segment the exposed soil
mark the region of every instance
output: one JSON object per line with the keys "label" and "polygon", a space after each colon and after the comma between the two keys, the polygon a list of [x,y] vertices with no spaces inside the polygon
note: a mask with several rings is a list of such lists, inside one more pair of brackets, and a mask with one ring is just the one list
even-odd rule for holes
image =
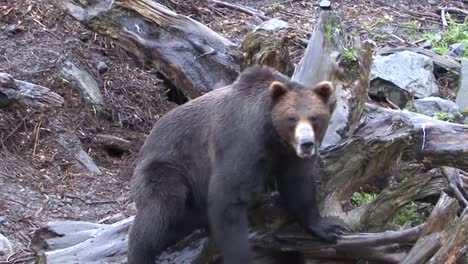
{"label": "exposed soil", "polygon": [[[125,51],[109,41],[91,32],[53,6],[51,0],[4,0],[0,4],[0,72],[7,72],[15,78],[47,87],[65,98],[65,106],[42,113],[20,108],[0,110],[0,232],[15,244],[15,255],[0,257],[0,263],[34,263],[34,253],[28,248],[32,233],[43,222],[58,220],[80,220],[106,223],[119,220],[135,212],[129,196],[129,179],[131,175],[134,152],[115,153],[96,144],[96,134],[114,135],[128,140],[139,147],[155,121],[175,105],[167,96],[168,89],[152,69],[142,68]],[[417,34],[402,26],[400,22],[420,20],[415,31],[432,30],[440,28],[440,19],[436,11],[438,6],[432,5],[425,0],[399,1],[362,1],[343,0],[333,1],[333,7],[343,12],[348,29],[366,38],[373,38],[379,46],[411,44]],[[236,0],[228,2],[249,6],[262,11],[268,16],[280,18],[289,22],[293,28],[291,48],[293,61],[297,63],[303,54],[304,46],[300,39],[307,39],[317,20],[319,8],[314,1],[310,1]],[[259,18],[228,9],[205,5],[179,10],[206,24],[214,30],[237,43],[255,26],[262,22]],[[64,80],[61,74],[62,64],[68,60],[90,73],[98,83],[104,98],[104,110],[98,113],[83,101],[74,84]],[[84,173],[73,166],[74,161],[56,141],[57,136],[64,131],[75,133],[81,141],[84,149],[104,173],[98,176]],[[99,61],[109,65],[109,70],[101,75],[95,66]],[[462,8],[461,1],[437,1],[439,6],[451,5]],[[275,2],[282,2],[281,7],[275,7]]]}

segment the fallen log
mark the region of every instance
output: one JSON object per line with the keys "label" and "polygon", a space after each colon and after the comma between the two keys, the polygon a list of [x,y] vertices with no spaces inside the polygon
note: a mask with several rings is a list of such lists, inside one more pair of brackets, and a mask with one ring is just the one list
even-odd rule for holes
{"label": "fallen log", "polygon": [[150,0],[137,0],[115,1],[102,0],[90,2],[87,7],[70,0],[64,1],[56,1],[57,6],[92,30],[110,38],[134,55],[143,64],[148,63],[159,72],[182,93],[186,98],[191,99],[199,96],[216,88],[232,83],[239,73],[239,65],[236,56],[229,53],[234,48],[231,42],[197,21],[174,12],[162,5]]}
{"label": "fallen log", "polygon": [[50,108],[63,106],[65,100],[60,95],[52,91],[48,88],[38,85],[23,81],[14,79],[10,74],[4,73],[0,73],[0,107],[5,107],[16,104],[20,105],[23,107],[32,108],[38,110],[44,110]]}

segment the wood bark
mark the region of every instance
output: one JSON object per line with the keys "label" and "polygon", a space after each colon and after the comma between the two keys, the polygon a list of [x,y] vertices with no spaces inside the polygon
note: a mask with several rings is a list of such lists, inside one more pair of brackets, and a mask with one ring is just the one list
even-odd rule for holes
{"label": "wood bark", "polygon": [[71,0],[55,1],[59,7],[92,30],[114,40],[144,64],[148,64],[159,72],[190,100],[214,89],[232,83],[239,73],[239,63],[232,43],[197,21],[174,12],[162,5],[150,0],[126,0],[114,1],[106,0],[92,1],[86,7]]}
{"label": "wood bark", "polygon": [[47,88],[42,86],[19,80],[14,79],[10,74],[4,73],[0,73],[0,107],[5,107],[15,105],[20,105],[23,107],[32,108],[38,110],[45,110],[49,108],[64,106],[64,98]]}
{"label": "wood bark", "polygon": [[[366,103],[372,51],[371,47],[344,33],[339,16],[333,13],[324,12],[311,38],[303,59],[294,72],[292,79],[310,86],[322,80],[331,80],[337,88],[335,110],[327,136],[321,149],[320,165],[316,174],[320,182],[320,203],[323,216],[337,217],[356,230],[362,226],[378,228],[388,223],[398,210],[412,200],[440,194],[442,190],[449,190],[451,185],[442,172],[435,170],[417,175],[395,189],[385,189],[374,202],[346,212],[342,205],[350,199],[351,195],[372,178],[378,177],[406,152],[414,153],[414,157],[431,166],[448,166],[464,169],[468,168],[468,126],[439,121],[416,113],[386,109]],[[172,12],[149,0],[137,0],[119,1],[97,0],[92,6],[81,7],[66,0],[59,4],[76,18],[97,32],[103,34],[128,47],[139,58],[146,58],[167,78],[192,98],[217,87],[216,79],[226,84],[232,81],[240,66],[225,52],[231,44],[197,22]],[[433,214],[432,219],[437,219],[447,211],[452,220],[444,226],[438,226],[435,221],[405,230],[379,233],[360,233],[344,235],[336,244],[324,243],[303,232],[296,224],[290,222],[280,205],[274,192],[251,213],[252,227],[250,238],[256,258],[261,263],[270,263],[273,254],[300,253],[312,259],[331,260],[367,260],[381,263],[420,262],[429,258],[434,263],[442,263],[443,256],[458,260],[465,249],[468,210],[464,210],[459,218],[454,217],[454,202],[443,195]],[[88,239],[73,232],[57,232],[55,227],[48,225],[36,232],[36,244],[41,246],[42,261],[48,263],[125,263],[127,233],[132,217],[118,223],[80,232],[88,235]],[[159,258],[160,263],[214,263],[219,257],[216,248],[203,232],[198,231],[166,250]],[[356,59],[346,61],[341,54],[352,48]],[[59,237],[63,246],[54,247],[50,241]],[[441,237],[434,243],[425,242],[430,235]],[[410,250],[414,243],[422,250]],[[190,34],[183,29],[182,24],[191,30]],[[331,26],[336,29],[332,32],[326,29]],[[185,69],[189,61],[192,69]],[[194,56],[202,56],[197,60],[192,60]],[[50,229],[54,232],[40,232]]]}

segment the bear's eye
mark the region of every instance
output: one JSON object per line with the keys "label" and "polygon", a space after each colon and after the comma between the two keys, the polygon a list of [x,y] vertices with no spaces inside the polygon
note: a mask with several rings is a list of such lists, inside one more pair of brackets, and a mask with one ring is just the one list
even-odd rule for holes
{"label": "bear's eye", "polygon": [[313,116],[309,117],[310,122],[312,123],[316,123],[318,121],[318,117],[316,116]]}
{"label": "bear's eye", "polygon": [[298,118],[294,116],[288,116],[287,119],[288,122],[292,124],[295,124],[298,120]]}

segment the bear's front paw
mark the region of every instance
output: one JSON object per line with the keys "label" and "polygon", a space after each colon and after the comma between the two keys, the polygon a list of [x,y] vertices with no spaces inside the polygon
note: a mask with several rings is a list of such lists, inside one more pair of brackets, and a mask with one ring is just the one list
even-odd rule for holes
{"label": "bear's front paw", "polygon": [[327,242],[332,242],[330,243],[336,242],[337,239],[342,235],[351,231],[346,227],[342,225],[336,223],[330,222],[325,222],[323,218],[319,222],[315,223],[308,228],[309,232],[310,232],[319,238]]}

